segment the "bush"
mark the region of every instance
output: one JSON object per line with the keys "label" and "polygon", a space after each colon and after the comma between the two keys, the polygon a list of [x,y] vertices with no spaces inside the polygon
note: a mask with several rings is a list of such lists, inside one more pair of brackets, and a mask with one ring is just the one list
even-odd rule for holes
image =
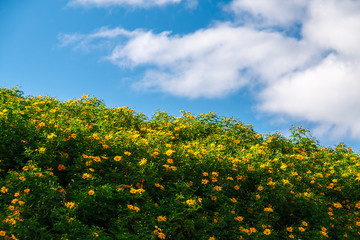
{"label": "bush", "polygon": [[0,239],[205,239],[347,239],[358,239],[360,234],[359,202],[360,190],[359,156],[343,144],[330,148],[321,147],[305,128],[292,128],[292,138],[286,139],[279,134],[259,135],[251,127],[233,119],[223,118],[211,113],[196,116],[184,111],[181,117],[170,116],[165,112],[158,112],[149,119],[125,107],[107,108],[100,99],[85,97],[64,102],[47,96],[25,96],[17,89],[0,88]]}

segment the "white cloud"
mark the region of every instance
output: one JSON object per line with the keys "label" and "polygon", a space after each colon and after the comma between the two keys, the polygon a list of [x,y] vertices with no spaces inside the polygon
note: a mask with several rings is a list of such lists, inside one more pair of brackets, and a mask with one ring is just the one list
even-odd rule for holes
{"label": "white cloud", "polygon": [[[70,6],[91,6],[100,7],[121,6],[134,6],[144,8],[144,7],[157,6],[163,6],[167,4],[179,3],[182,1],[180,0],[70,0],[69,5]],[[194,2],[194,0],[190,1]]]}
{"label": "white cloud", "polygon": [[116,47],[109,58],[114,63],[120,66],[133,66],[148,65],[149,69],[142,80],[135,85],[141,88],[151,88],[177,95],[193,98],[200,97],[219,97],[235,91],[249,82],[255,77],[265,81],[272,81],[295,69],[302,68],[314,55],[313,51],[304,43],[292,38],[288,38],[277,33],[261,32],[243,27],[235,27],[228,24],[221,24],[204,30],[199,30],[194,33],[182,36],[172,35],[168,32],[155,34],[150,31],[142,33],[130,38],[127,42]]}
{"label": "white cloud", "polygon": [[76,49],[80,49],[85,51],[89,51],[90,49],[97,48],[101,47],[105,45],[114,45],[114,39],[119,39],[119,37],[123,37],[127,38],[130,37],[134,37],[140,33],[137,31],[129,31],[119,28],[110,29],[106,27],[102,27],[94,32],[95,33],[87,34],[74,33],[72,34],[64,34],[62,33],[58,35],[58,39],[60,42],[60,47],[72,46]]}
{"label": "white cloud", "polygon": [[[243,24],[231,23],[221,23],[184,35],[177,35],[170,32],[155,33],[150,30],[138,30],[130,31],[119,28],[111,29],[103,28],[91,34],[66,34],[58,36],[63,45],[86,49],[96,47],[107,41],[111,43],[108,60],[121,67],[145,67],[143,78],[135,81],[134,86],[141,89],[149,89],[191,98],[203,97],[210,98],[226,96],[252,84],[260,84],[258,109],[276,115],[288,116],[300,120],[307,120],[318,124],[317,133],[329,133],[336,136],[349,134],[353,137],[360,137],[360,109],[358,105],[360,98],[356,91],[360,88],[360,2],[351,0],[295,0],[291,1],[269,0],[234,0],[227,6],[240,18],[245,15],[251,18],[243,18]],[[301,36],[291,37],[277,28],[292,28],[296,24],[301,27]]]}
{"label": "white cloud", "polygon": [[315,0],[310,4],[309,11],[309,18],[304,21],[303,34],[306,39],[316,44],[320,48],[326,48],[337,51],[340,55],[341,54],[353,57],[360,58],[360,49],[359,45],[360,41],[360,1],[344,0]]}
{"label": "white cloud", "polygon": [[314,64],[305,69],[291,73],[265,88],[261,95],[260,109],[275,114],[282,114],[297,119],[306,120],[319,124],[315,132],[325,136],[337,138],[341,136],[348,136],[360,139],[360,109],[359,105],[360,99],[358,92],[360,88],[360,30],[360,2],[348,0],[313,0],[309,6],[308,18],[304,20],[302,32],[305,41],[317,48],[320,53],[333,52],[319,64]]}
{"label": "white cloud", "polygon": [[[270,26],[273,25],[285,25],[287,26],[292,24],[303,19],[306,13],[306,9],[308,4],[311,0],[293,0],[289,1],[279,0],[234,0],[226,7],[239,16],[237,17],[243,17],[246,13],[250,13],[252,18],[255,18],[255,24],[258,25]],[[248,22],[248,18],[243,19],[245,24],[253,24],[253,21]]]}
{"label": "white cloud", "polygon": [[261,97],[263,102],[260,108],[264,111],[275,113],[285,114],[295,119],[304,119],[321,124],[319,129],[327,130],[331,129],[341,135],[351,131],[352,137],[359,136],[360,132],[360,108],[359,104],[360,100],[360,96],[359,92],[360,86],[360,62],[348,61],[338,56],[330,55],[318,65],[303,71],[297,72],[286,77],[269,86],[262,92]]}

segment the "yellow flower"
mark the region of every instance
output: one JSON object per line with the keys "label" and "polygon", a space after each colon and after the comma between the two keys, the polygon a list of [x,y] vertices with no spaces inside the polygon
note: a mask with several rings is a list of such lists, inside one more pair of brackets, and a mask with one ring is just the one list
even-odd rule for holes
{"label": "yellow flower", "polygon": [[94,190],[91,190],[87,193],[90,195],[94,195],[95,191],[94,193]]}
{"label": "yellow flower", "polygon": [[229,199],[234,203],[236,203],[238,201],[234,198]]}
{"label": "yellow flower", "polygon": [[270,207],[266,208],[264,208],[264,211],[269,212],[273,212],[273,209]]}
{"label": "yellow flower", "polygon": [[145,165],[147,161],[147,159],[146,158],[142,158],[139,163],[140,166]]}
{"label": "yellow flower", "polygon": [[304,221],[300,224],[303,226],[308,226],[308,223]]}
{"label": "yellow flower", "polygon": [[239,222],[243,221],[244,218],[241,216],[236,216],[238,217],[234,217],[235,222],[236,221],[240,221]]}
{"label": "yellow flower", "polygon": [[175,151],[170,149],[166,151],[166,155],[169,156],[171,156]]}
{"label": "yellow flower", "polygon": [[161,239],[165,239],[165,237],[166,237],[164,233],[160,232],[158,235],[159,238]]}
{"label": "yellow flower", "polygon": [[25,189],[24,191],[27,195],[30,191],[30,189]]}
{"label": "yellow flower", "polygon": [[305,228],[301,227],[298,228],[300,232],[304,232],[305,230]]}
{"label": "yellow flower", "polygon": [[4,231],[0,231],[0,236],[6,236],[6,232]]}
{"label": "yellow flower", "polygon": [[123,153],[128,156],[132,155],[131,154],[130,152],[126,151]]}
{"label": "yellow flower", "polygon": [[216,172],[212,172],[213,177],[218,177],[220,175]]}
{"label": "yellow flower", "polygon": [[168,219],[164,216],[158,216],[157,219],[159,221],[165,221]]}
{"label": "yellow flower", "polygon": [[338,203],[334,203],[333,206],[337,208],[342,208],[342,207],[341,203],[337,202]]}
{"label": "yellow flower", "polygon": [[46,148],[41,147],[40,149],[39,147],[39,152],[45,152],[46,150]]}
{"label": "yellow flower", "polygon": [[215,237],[213,236],[208,239],[209,240],[215,240]]}
{"label": "yellow flower", "polygon": [[219,186],[215,186],[213,189],[216,191],[221,191],[222,189],[223,188]]}
{"label": "yellow flower", "polygon": [[324,231],[320,231],[320,232],[323,236],[328,237],[327,233]]}
{"label": "yellow flower", "polygon": [[8,189],[4,186],[3,186],[0,191],[2,192],[0,193],[7,193],[8,191]]}
{"label": "yellow flower", "polygon": [[114,161],[119,161],[123,158],[120,156],[115,156],[114,159]]}
{"label": "yellow flower", "polygon": [[63,164],[59,164],[58,166],[58,170],[61,171],[66,169],[66,168]]}
{"label": "yellow flower", "polygon": [[288,237],[292,239],[294,238],[294,235],[290,234]]}
{"label": "yellow flower", "polygon": [[356,222],[356,225],[359,226],[360,226],[360,222]]}
{"label": "yellow flower", "polygon": [[263,233],[266,235],[270,235],[271,234],[271,230],[269,229],[265,229]]}
{"label": "yellow flower", "polygon": [[293,230],[293,228],[292,227],[288,227],[286,228],[288,232],[292,232]]}
{"label": "yellow flower", "polygon": [[284,170],[285,168],[286,170],[287,166],[285,163],[282,163],[280,167],[280,169]]}
{"label": "yellow flower", "polygon": [[191,199],[190,199],[186,201],[186,204],[191,205],[195,204],[195,200]]}
{"label": "yellow flower", "polygon": [[90,178],[93,176],[91,174],[85,173],[84,173],[82,177],[84,179]]}
{"label": "yellow flower", "polygon": [[73,202],[67,202],[65,205],[66,207],[72,209],[75,205],[75,203]]}
{"label": "yellow flower", "polygon": [[237,185],[235,186],[234,187],[235,190],[239,190],[241,188]]}
{"label": "yellow flower", "polygon": [[215,196],[211,196],[211,200],[216,201],[217,199],[217,197]]}
{"label": "yellow flower", "polygon": [[210,181],[209,180],[205,179],[202,179],[201,184],[206,184]]}
{"label": "yellow flower", "polygon": [[259,186],[258,189],[260,191],[264,190],[263,189],[263,186]]}
{"label": "yellow flower", "polygon": [[[207,172],[203,172],[203,176],[208,176],[208,173]],[[359,202],[359,204],[360,204],[360,203]]]}

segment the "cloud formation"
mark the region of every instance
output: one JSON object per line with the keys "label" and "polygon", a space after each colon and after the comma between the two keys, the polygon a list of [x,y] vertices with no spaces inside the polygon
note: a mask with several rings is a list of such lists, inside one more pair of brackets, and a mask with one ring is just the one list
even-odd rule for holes
{"label": "cloud formation", "polygon": [[[133,6],[137,7],[144,8],[152,6],[163,6],[167,4],[179,3],[183,0],[70,0],[69,4],[67,5],[71,6],[75,6],[96,7],[101,7],[122,6]],[[194,4],[194,0],[190,0],[190,4]]]}
{"label": "cloud formation", "polygon": [[[360,117],[359,97],[355,90],[360,89],[360,49],[358,45],[360,38],[360,2],[349,0],[295,0],[291,1],[269,0],[234,0],[225,7],[235,14],[234,22],[219,23],[186,35],[177,35],[170,32],[155,33],[150,30],[139,30],[129,31],[120,28],[110,29],[104,28],[88,35],[74,34],[61,35],[60,39],[63,45],[72,45],[76,47],[84,47],[98,44],[106,40],[111,40],[114,44],[107,59],[118,66],[132,68],[141,66],[146,68],[142,79],[133,83],[137,88],[154,90],[191,98],[205,97],[210,98],[226,96],[252,84],[257,84],[261,87],[257,94],[259,100],[258,109],[273,114],[278,114],[299,120],[307,120],[319,124],[318,130],[325,132],[330,131],[334,135],[349,134],[353,137],[359,137],[360,125],[357,121]],[[290,29],[296,26],[300,28],[298,36],[288,35],[283,29]]]}
{"label": "cloud formation", "polygon": [[[276,0],[233,0],[227,7],[227,9],[233,11],[236,15],[238,17],[242,18],[244,24],[253,24],[263,26],[268,26],[283,25],[288,26],[296,22],[301,22],[305,16],[308,5],[311,0],[294,0],[290,1]],[[246,16],[244,19],[244,15]]]}

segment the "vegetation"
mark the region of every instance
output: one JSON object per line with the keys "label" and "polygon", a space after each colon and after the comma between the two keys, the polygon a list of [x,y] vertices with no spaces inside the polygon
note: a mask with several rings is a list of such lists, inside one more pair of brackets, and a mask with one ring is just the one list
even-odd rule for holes
{"label": "vegetation", "polygon": [[360,166],[359,155],[342,144],[332,148],[321,147],[305,128],[292,128],[292,138],[285,138],[277,133],[266,136],[258,134],[251,127],[233,119],[220,117],[213,113],[194,115],[183,111],[181,117],[170,116],[165,112],[158,112],[149,119],[125,107],[107,108],[102,101],[84,95],[81,99],[62,102],[54,98],[26,96],[17,89],[0,88],[0,239],[175,239],[223,240],[245,239],[358,239],[360,234]]}

